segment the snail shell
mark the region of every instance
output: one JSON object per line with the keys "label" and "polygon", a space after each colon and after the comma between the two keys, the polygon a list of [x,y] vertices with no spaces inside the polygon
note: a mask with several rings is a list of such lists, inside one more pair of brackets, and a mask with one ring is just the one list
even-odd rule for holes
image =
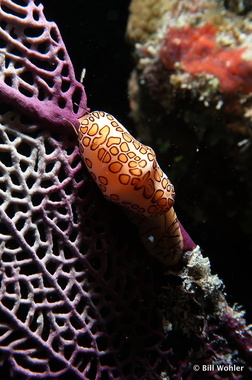
{"label": "snail shell", "polygon": [[92,177],[99,187],[106,199],[122,206],[129,211],[132,221],[137,225],[144,244],[152,254],[167,265],[175,264],[178,260],[182,249],[182,240],[179,225],[173,208],[175,193],[173,186],[164,172],[160,169],[153,149],[140,143],[111,115],[102,111],[94,111],[79,118],[80,126],[78,131],[79,147],[84,161]]}

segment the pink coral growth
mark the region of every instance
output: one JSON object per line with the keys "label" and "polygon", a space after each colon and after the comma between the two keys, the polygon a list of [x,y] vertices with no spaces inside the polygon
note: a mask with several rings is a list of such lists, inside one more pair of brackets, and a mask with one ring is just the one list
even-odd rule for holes
{"label": "pink coral growth", "polygon": [[160,51],[160,58],[167,69],[174,69],[176,63],[180,63],[183,70],[191,74],[209,73],[219,79],[221,91],[232,93],[236,91],[247,93],[252,91],[252,64],[242,58],[246,48],[239,48],[233,49],[221,47],[216,40],[216,36],[218,29],[211,22],[200,27],[187,26],[180,28],[170,28],[167,33],[166,37]]}

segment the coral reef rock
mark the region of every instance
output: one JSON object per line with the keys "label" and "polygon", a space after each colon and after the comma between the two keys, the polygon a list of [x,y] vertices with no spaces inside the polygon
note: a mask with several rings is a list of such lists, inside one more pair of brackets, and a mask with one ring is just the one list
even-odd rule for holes
{"label": "coral reef rock", "polygon": [[240,298],[240,302],[246,304],[249,312],[252,304],[244,292],[240,292],[236,284],[250,288],[250,276],[252,241],[251,237],[252,211],[252,153],[251,149],[252,125],[252,15],[251,2],[244,1],[188,0],[160,0],[156,1],[132,0],[127,32],[127,38],[134,48],[135,68],[129,81],[131,113],[136,125],[138,136],[143,142],[152,146],[156,152],[161,167],[166,172],[176,189],[176,211],[179,219],[185,224],[181,216],[190,221],[191,233],[196,235],[201,246],[207,247],[208,253],[218,272],[232,273],[235,277],[225,281]]}

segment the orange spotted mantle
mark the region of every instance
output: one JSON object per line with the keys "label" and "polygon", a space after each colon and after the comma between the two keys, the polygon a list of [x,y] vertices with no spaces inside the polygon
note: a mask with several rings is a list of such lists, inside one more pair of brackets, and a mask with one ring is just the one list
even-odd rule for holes
{"label": "orange spotted mantle", "polygon": [[173,207],[175,193],[173,186],[158,165],[154,151],[136,140],[112,115],[101,111],[94,111],[79,119],[80,124],[78,135],[80,150],[83,159],[91,175],[107,199],[123,206],[131,220],[136,226],[142,241],[149,253],[166,266],[175,265],[179,262],[183,254],[184,243],[177,217]]}
{"label": "orange spotted mantle", "polygon": [[134,139],[122,125],[110,114],[100,111],[95,111],[80,118],[80,127],[78,133],[81,154],[88,169],[91,175],[107,199],[130,209],[142,215],[153,217],[161,215],[165,213],[173,206],[175,193],[174,188],[165,174],[159,167],[153,150]]}

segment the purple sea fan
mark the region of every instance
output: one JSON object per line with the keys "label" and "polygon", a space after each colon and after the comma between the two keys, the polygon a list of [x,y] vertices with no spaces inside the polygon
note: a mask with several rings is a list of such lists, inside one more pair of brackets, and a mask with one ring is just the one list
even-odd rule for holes
{"label": "purple sea fan", "polygon": [[0,377],[27,380],[41,378],[106,380],[111,379],[159,379],[159,373],[169,367],[167,352],[162,350],[160,345],[164,339],[153,281],[153,275],[148,264],[150,259],[142,255],[143,250],[129,224],[113,205],[107,203],[88,175],[79,155],[79,150],[64,128],[63,134],[54,136],[53,126],[67,125],[72,133],[69,121],[75,122],[83,111],[73,112],[75,97],[85,109],[86,103],[84,89],[74,78],[73,69],[56,25],[47,22],[43,14],[41,5],[36,6],[33,1],[13,1],[1,1],[1,96],[14,107],[52,127],[49,131],[23,121],[18,112],[6,112],[6,107],[1,108],[0,151],[1,158],[0,172]]}
{"label": "purple sea fan", "polygon": [[[42,4],[37,5],[31,0],[14,1],[6,0],[1,0],[0,7],[0,76],[1,80],[0,95],[17,108],[35,118],[58,125],[69,125],[69,121],[75,123],[77,117],[81,116],[86,108],[86,97],[82,85],[76,81],[73,67],[55,22],[48,22],[44,17]],[[78,103],[80,108],[73,104]]]}
{"label": "purple sea fan", "polygon": [[10,371],[15,379],[18,374],[23,379],[45,378],[64,378],[68,376],[74,379],[121,379],[128,375],[130,379],[158,379],[157,367],[162,363],[163,368],[167,367],[166,354],[159,349],[162,338],[160,314],[155,306],[156,300],[151,273],[139,252],[139,247],[127,246],[114,236],[118,215],[106,206],[106,202],[91,181],[87,179],[77,148],[69,144],[67,150],[62,150],[63,143],[35,127],[22,127],[18,116],[8,113],[2,118],[1,139],[1,226],[1,277],[0,300],[0,357],[3,376]]}
{"label": "purple sea fan", "polygon": [[[75,80],[72,66],[56,26],[45,19],[41,7],[28,0],[1,1],[1,57],[3,64],[1,74],[3,99],[14,106],[14,111],[5,107],[1,108],[0,147],[0,318],[0,378],[29,380],[35,379],[144,380],[157,380],[168,378],[195,378],[192,365],[220,358],[225,363],[235,359],[239,363],[244,363],[237,350],[242,351],[244,357],[251,359],[251,336],[241,318],[233,317],[222,294],[222,281],[211,275],[209,260],[202,257],[198,246],[178,273],[166,269],[165,274],[145,252],[133,227],[115,205],[106,201],[90,177],[80,157],[76,139],[72,142],[73,130],[69,122],[75,123],[84,110],[74,112],[74,99],[76,94],[85,110],[86,104],[83,87]],[[50,129],[44,129],[27,121],[15,111],[18,106],[26,114],[43,121]],[[54,126],[69,126],[56,135]],[[41,48],[39,40],[42,35],[46,42]],[[32,62],[33,53],[41,59]],[[31,35],[25,37],[28,24]],[[153,277],[157,268],[158,279]],[[51,35],[51,26],[56,34]],[[225,378],[231,378],[230,372]]]}

